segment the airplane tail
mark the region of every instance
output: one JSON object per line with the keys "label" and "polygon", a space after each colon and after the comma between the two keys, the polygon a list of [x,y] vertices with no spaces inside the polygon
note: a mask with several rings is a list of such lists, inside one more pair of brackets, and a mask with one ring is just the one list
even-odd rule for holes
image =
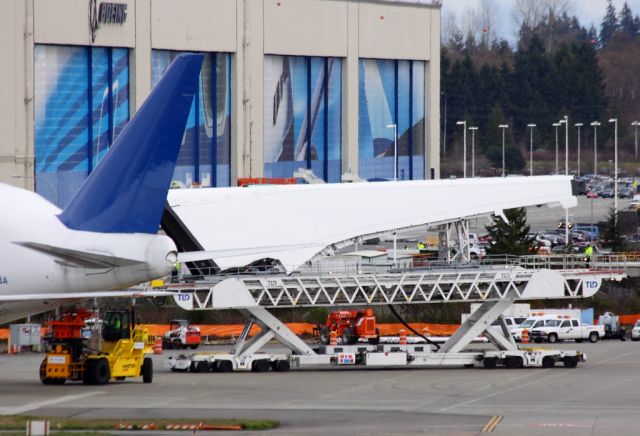
{"label": "airplane tail", "polygon": [[149,96],[118,137],[105,157],[85,181],[59,216],[60,221],[70,229],[108,233],[157,233],[166,200],[167,191],[170,185],[187,121],[198,83],[203,56],[195,54],[180,54],[173,62]]}

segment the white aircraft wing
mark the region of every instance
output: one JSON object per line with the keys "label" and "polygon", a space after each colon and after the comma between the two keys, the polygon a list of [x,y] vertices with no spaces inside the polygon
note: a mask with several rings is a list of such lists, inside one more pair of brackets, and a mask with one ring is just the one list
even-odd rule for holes
{"label": "white aircraft wing", "polygon": [[115,256],[111,254],[80,251],[62,247],[58,247],[46,244],[31,242],[13,242],[16,244],[42,252],[56,258],[61,262],[87,268],[97,268],[114,267],[144,264],[144,261],[129,259]]}
{"label": "white aircraft wing", "polygon": [[540,205],[559,205],[573,208],[578,202],[572,194],[571,176],[537,176],[532,177],[484,178],[447,180],[311,185],[257,186],[242,188],[230,188],[171,190],[168,196],[169,205],[182,224],[203,248],[205,253],[181,253],[179,258],[185,261],[212,258],[221,269],[244,266],[261,259],[270,258],[278,260],[290,272],[329,246],[364,236],[384,234],[390,231],[443,223],[461,218],[490,214],[502,214],[504,209]]}

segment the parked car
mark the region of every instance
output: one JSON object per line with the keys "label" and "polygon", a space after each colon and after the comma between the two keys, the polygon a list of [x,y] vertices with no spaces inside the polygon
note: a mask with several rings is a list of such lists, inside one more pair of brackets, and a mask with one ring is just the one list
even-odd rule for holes
{"label": "parked car", "polygon": [[574,229],[575,231],[579,231],[584,233],[589,237],[586,239],[591,239],[595,240],[599,239],[600,233],[599,229],[597,225],[593,224],[578,223]]}
{"label": "parked car", "polygon": [[640,320],[637,320],[631,332],[631,337],[632,341],[636,341],[640,340]]}
{"label": "parked car", "polygon": [[598,198],[598,194],[597,193],[593,191],[588,191],[586,195],[587,198]]}

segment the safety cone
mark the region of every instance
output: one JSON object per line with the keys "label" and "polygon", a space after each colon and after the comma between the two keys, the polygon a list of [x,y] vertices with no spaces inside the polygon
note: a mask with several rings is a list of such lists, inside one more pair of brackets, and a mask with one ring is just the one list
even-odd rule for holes
{"label": "safety cone", "polygon": [[329,335],[329,345],[332,346],[336,346],[337,344],[337,332],[335,331],[331,331]]}
{"label": "safety cone", "polygon": [[160,337],[156,337],[153,349],[154,354],[162,354],[163,349],[162,344],[162,338]]}
{"label": "safety cone", "polygon": [[399,344],[402,345],[407,345],[408,342],[407,337],[406,331],[404,329],[400,329],[399,332]]}
{"label": "safety cone", "polygon": [[529,342],[529,333],[528,329],[524,329],[522,330],[521,339],[521,343],[524,344],[528,344]]}

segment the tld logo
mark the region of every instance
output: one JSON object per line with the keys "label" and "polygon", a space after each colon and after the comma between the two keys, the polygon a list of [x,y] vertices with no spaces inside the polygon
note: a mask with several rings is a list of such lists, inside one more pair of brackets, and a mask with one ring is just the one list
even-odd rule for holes
{"label": "tld logo", "polygon": [[0,285],[4,285],[8,284],[8,282],[7,277],[3,276],[0,276]]}
{"label": "tld logo", "polygon": [[179,294],[178,296],[178,300],[181,301],[189,301],[191,296],[188,294]]}
{"label": "tld logo", "polygon": [[593,289],[598,287],[598,282],[596,281],[586,281],[585,284],[586,288]]}

